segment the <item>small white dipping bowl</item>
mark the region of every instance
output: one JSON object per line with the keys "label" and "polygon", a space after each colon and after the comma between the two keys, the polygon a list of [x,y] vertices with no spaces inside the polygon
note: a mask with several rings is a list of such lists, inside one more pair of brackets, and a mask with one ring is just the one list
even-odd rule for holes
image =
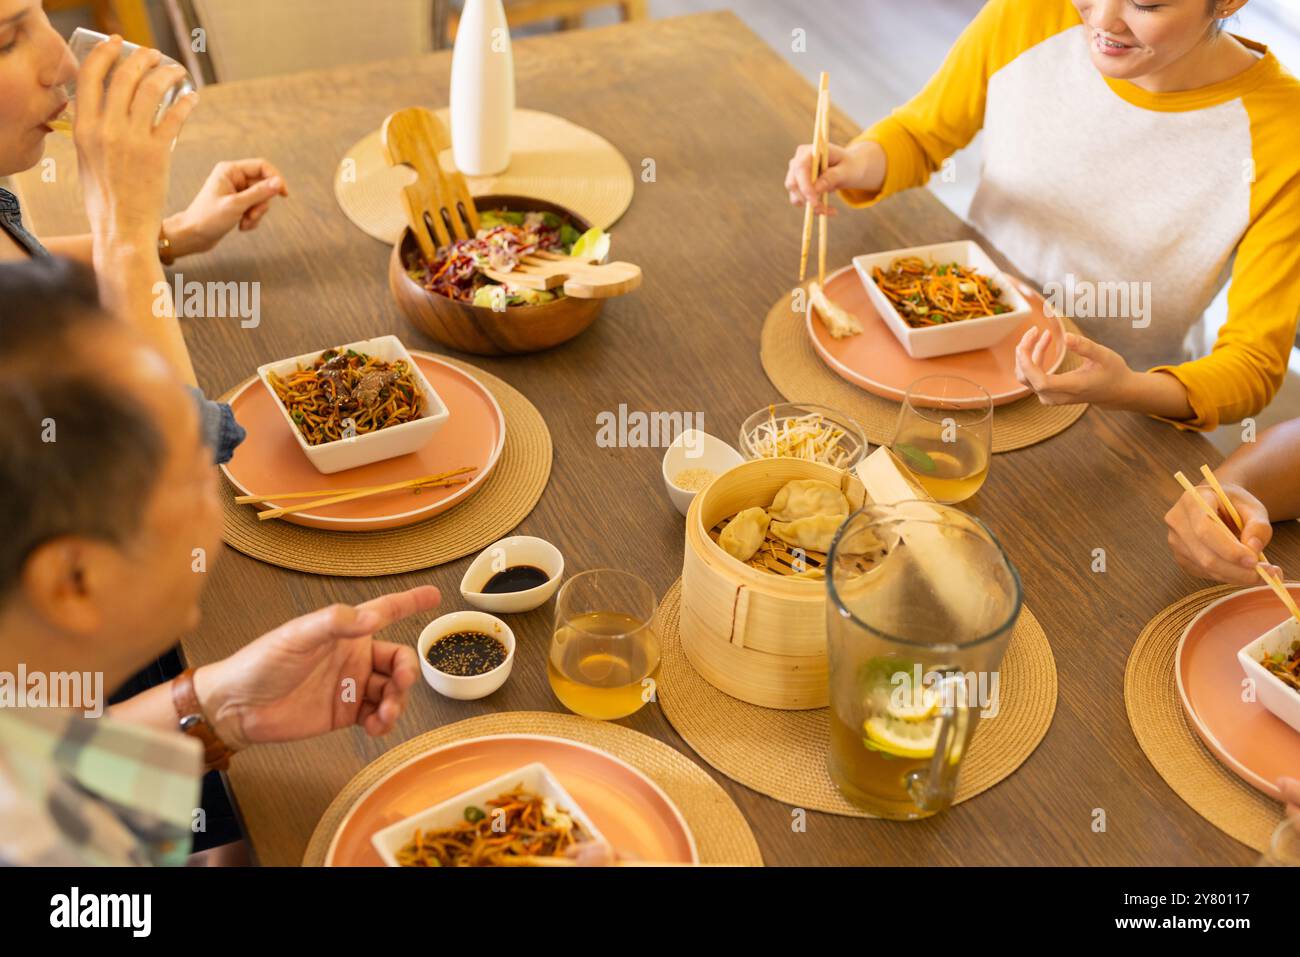
{"label": "small white dipping bowl", "polygon": [[[447,697],[460,700],[472,700],[484,697],[498,690],[510,676],[515,653],[516,641],[512,631],[505,623],[491,615],[474,611],[460,611],[441,616],[426,626],[420,635],[417,644],[422,673],[426,681],[434,690]],[[436,641],[448,635],[467,631],[477,631],[493,636],[502,642],[507,652],[504,662],[494,669],[481,675],[471,676],[454,676],[436,669],[427,660],[428,651]]]}
{"label": "small white dipping bowl", "polygon": [[693,468],[705,468],[718,475],[742,463],[745,459],[738,451],[722,440],[703,431],[691,429],[682,432],[667,449],[662,464],[663,480],[669,497],[680,513],[685,516],[697,491],[682,488],[674,483],[673,478],[683,470]]}
{"label": "small white dipping bowl", "polygon": [[[527,536],[511,536],[498,541],[481,552],[470,565],[460,583],[461,596],[472,605],[485,611],[501,614],[523,613],[538,608],[549,600],[558,588],[564,572],[564,558],[555,546],[543,539]],[[549,576],[546,582],[533,588],[515,592],[501,593],[486,593],[481,590],[496,573],[518,565],[530,565],[540,569]]]}

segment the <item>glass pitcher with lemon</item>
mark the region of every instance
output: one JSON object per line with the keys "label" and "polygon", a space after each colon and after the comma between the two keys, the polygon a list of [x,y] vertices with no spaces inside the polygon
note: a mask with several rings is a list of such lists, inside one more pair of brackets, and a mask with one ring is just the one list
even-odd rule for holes
{"label": "glass pitcher with lemon", "polygon": [[828,640],[830,695],[829,771],[848,801],[880,817],[913,820],[938,813],[953,803],[959,771],[981,716],[996,716],[1001,686],[999,668],[1023,601],[1019,576],[996,539],[981,522],[955,508],[918,500],[887,506],[871,505],[851,516],[839,530],[828,557]]}

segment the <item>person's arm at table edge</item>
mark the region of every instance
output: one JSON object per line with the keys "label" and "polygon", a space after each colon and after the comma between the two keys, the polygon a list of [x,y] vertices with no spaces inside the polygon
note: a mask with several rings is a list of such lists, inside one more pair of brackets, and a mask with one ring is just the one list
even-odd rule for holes
{"label": "person's arm at table edge", "polygon": [[105,237],[95,237],[93,259],[94,270],[104,306],[142,332],[174,368],[186,384],[197,386],[197,377],[175,311],[174,303],[157,253],[157,237]]}
{"label": "person's arm at table edge", "polygon": [[1186,387],[1177,377],[1158,370],[1147,372],[1132,372],[1116,394],[1114,401],[1097,403],[1104,406],[1151,415],[1171,421],[1189,420],[1196,414]]}
{"label": "person's arm at table edge", "polygon": [[[179,718],[173,700],[173,681],[167,681],[116,704],[109,709],[109,715],[115,720],[166,731],[179,731]],[[195,692],[205,716],[220,738],[221,732],[213,718],[222,710],[220,673],[222,660],[196,669],[193,678]],[[228,732],[222,740],[233,740],[235,736]]]}
{"label": "person's arm at table edge", "polygon": [[1241,445],[1215,472],[1223,484],[1236,484],[1246,489],[1264,504],[1273,522],[1300,517],[1300,419],[1294,419],[1267,429],[1257,437],[1257,441]]}
{"label": "person's arm at table edge", "polygon": [[[42,238],[42,243],[52,254],[73,260],[93,268],[94,264],[94,237],[92,233],[79,234]],[[164,219],[163,230],[171,246],[172,254],[178,258],[188,255],[193,251],[183,212],[177,213]]]}
{"label": "person's arm at table edge", "polygon": [[94,241],[91,233],[86,234],[41,238],[42,245],[53,255],[72,260],[86,266],[93,268],[94,264]]}
{"label": "person's arm at table edge", "polygon": [[[388,733],[401,714],[410,688],[419,677],[418,657],[408,644],[378,640],[375,635],[392,624],[439,605],[439,589],[426,585],[382,595],[356,606],[336,604],[305,614],[265,633],[227,657],[195,669],[193,676],[194,692],[211,729],[231,750],[240,750],[256,742],[287,741],[316,736],[345,726],[360,725],[371,737]],[[111,708],[112,718],[159,729],[178,731],[178,718],[172,700],[172,683],[168,681]],[[359,695],[339,696],[340,680],[354,679]]]}
{"label": "person's arm at table edge", "polygon": [[[111,707],[108,713],[113,719],[166,731],[179,731],[179,720],[172,698],[172,680],[144,691]],[[200,686],[199,673],[210,666],[195,670],[196,694]],[[207,711],[207,704],[200,695],[200,701]]]}

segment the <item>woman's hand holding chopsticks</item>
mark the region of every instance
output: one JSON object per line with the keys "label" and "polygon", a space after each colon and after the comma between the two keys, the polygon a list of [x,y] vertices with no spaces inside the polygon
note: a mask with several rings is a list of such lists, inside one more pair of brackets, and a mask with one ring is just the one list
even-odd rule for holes
{"label": "woman's hand holding chopsticks", "polygon": [[[1228,528],[1234,527],[1231,517],[1223,512],[1214,490],[1205,483],[1190,492],[1185,492],[1164,517],[1169,530],[1169,544],[1178,565],[1190,574],[1227,583],[1247,586],[1259,583],[1256,568],[1258,556],[1269,544],[1273,531],[1267,510],[1261,502],[1245,489],[1237,485],[1224,484],[1222,488],[1244,521],[1244,529],[1236,540],[1217,525],[1193,499],[1193,495],[1200,496],[1205,504],[1216,510]],[[1266,566],[1271,575],[1280,576],[1281,570],[1275,566]]]}
{"label": "woman's hand holding chopsticks", "polygon": [[812,202],[815,213],[835,216],[836,212],[826,200],[827,194],[840,189],[856,189],[871,193],[878,192],[884,184],[886,161],[884,150],[875,142],[858,142],[846,148],[831,143],[828,147],[828,168],[814,179],[812,175],[813,143],[799,144],[788,166],[785,184],[791,204],[799,206]]}

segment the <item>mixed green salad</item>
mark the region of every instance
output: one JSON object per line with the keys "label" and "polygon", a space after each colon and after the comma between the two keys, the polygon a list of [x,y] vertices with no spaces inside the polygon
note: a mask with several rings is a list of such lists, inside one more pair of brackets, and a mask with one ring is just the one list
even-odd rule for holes
{"label": "mixed green salad", "polygon": [[408,275],[426,289],[455,300],[489,308],[501,309],[507,306],[533,305],[552,301],[563,296],[562,290],[538,291],[494,281],[483,273],[484,268],[499,272],[511,272],[523,257],[538,251],[548,251],[592,262],[602,261],[609,252],[610,236],[595,227],[582,234],[562,217],[550,212],[501,210],[481,211],[476,237],[457,241],[440,250],[432,264],[419,257],[407,263]]}

